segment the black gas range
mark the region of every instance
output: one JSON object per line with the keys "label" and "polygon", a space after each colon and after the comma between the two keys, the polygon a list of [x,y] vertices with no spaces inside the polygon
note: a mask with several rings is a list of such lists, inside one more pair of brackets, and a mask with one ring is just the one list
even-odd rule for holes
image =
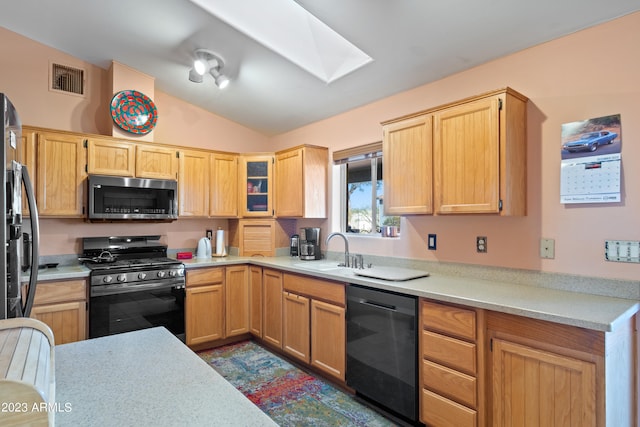
{"label": "black gas range", "polygon": [[89,237],[83,239],[83,252],[80,259],[90,270],[89,334],[91,338],[159,326],[164,326],[184,341],[184,307],[185,283],[184,264],[167,256],[167,246],[160,243],[160,235],[145,236]]}

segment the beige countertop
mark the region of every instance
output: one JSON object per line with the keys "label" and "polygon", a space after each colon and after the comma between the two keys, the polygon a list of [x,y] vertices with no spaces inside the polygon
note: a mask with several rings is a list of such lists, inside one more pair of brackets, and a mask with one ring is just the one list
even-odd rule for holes
{"label": "beige countertop", "polygon": [[198,426],[276,426],[271,419],[191,350],[164,328],[152,328],[55,346],[56,401],[62,409],[56,415],[56,426],[177,426],[181,425]]}
{"label": "beige countertop", "polygon": [[[354,269],[333,267],[329,261],[302,261],[289,257],[260,258],[256,257],[229,257],[219,258],[182,260],[186,269],[230,265],[245,263],[347,283],[363,285],[374,288],[507,313],[605,332],[614,331],[616,327],[640,310],[640,300],[620,298],[554,289],[550,287],[530,286],[501,281],[454,276],[431,271],[429,277],[397,282],[363,277],[356,275]],[[39,280],[55,280],[84,277],[88,277],[90,271],[84,266],[69,266],[39,271]]]}

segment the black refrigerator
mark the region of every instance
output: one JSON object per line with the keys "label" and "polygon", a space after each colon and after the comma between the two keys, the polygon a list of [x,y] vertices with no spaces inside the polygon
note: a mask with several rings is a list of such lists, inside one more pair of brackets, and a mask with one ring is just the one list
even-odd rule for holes
{"label": "black refrigerator", "polygon": [[[27,167],[22,164],[22,126],[18,114],[13,105],[4,94],[0,93],[0,103],[3,113],[3,124],[2,137],[4,148],[0,150],[5,170],[2,188],[3,194],[1,198],[3,206],[2,213],[5,227],[1,227],[3,243],[0,258],[4,272],[0,286],[0,319],[20,317],[29,317],[34,300],[38,270],[39,224],[34,192]],[[23,296],[23,275],[29,275],[28,290]],[[23,211],[23,197],[26,197],[28,204],[28,213]]]}

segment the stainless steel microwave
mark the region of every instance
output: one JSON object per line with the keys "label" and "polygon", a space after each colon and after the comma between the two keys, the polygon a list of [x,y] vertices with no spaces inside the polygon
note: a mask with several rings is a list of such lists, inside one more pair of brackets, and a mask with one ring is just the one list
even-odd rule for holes
{"label": "stainless steel microwave", "polygon": [[88,220],[133,220],[172,221],[178,219],[177,192],[177,181],[173,180],[133,178],[113,176],[89,175],[88,180]]}

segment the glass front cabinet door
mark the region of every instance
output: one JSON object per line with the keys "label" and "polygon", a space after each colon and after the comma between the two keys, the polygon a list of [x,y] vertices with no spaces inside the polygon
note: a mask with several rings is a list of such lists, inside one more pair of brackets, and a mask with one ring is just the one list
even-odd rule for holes
{"label": "glass front cabinet door", "polygon": [[252,156],[242,156],[242,159],[240,192],[244,194],[242,208],[242,216],[247,217],[269,217],[273,216],[273,167],[274,159],[273,155]]}

